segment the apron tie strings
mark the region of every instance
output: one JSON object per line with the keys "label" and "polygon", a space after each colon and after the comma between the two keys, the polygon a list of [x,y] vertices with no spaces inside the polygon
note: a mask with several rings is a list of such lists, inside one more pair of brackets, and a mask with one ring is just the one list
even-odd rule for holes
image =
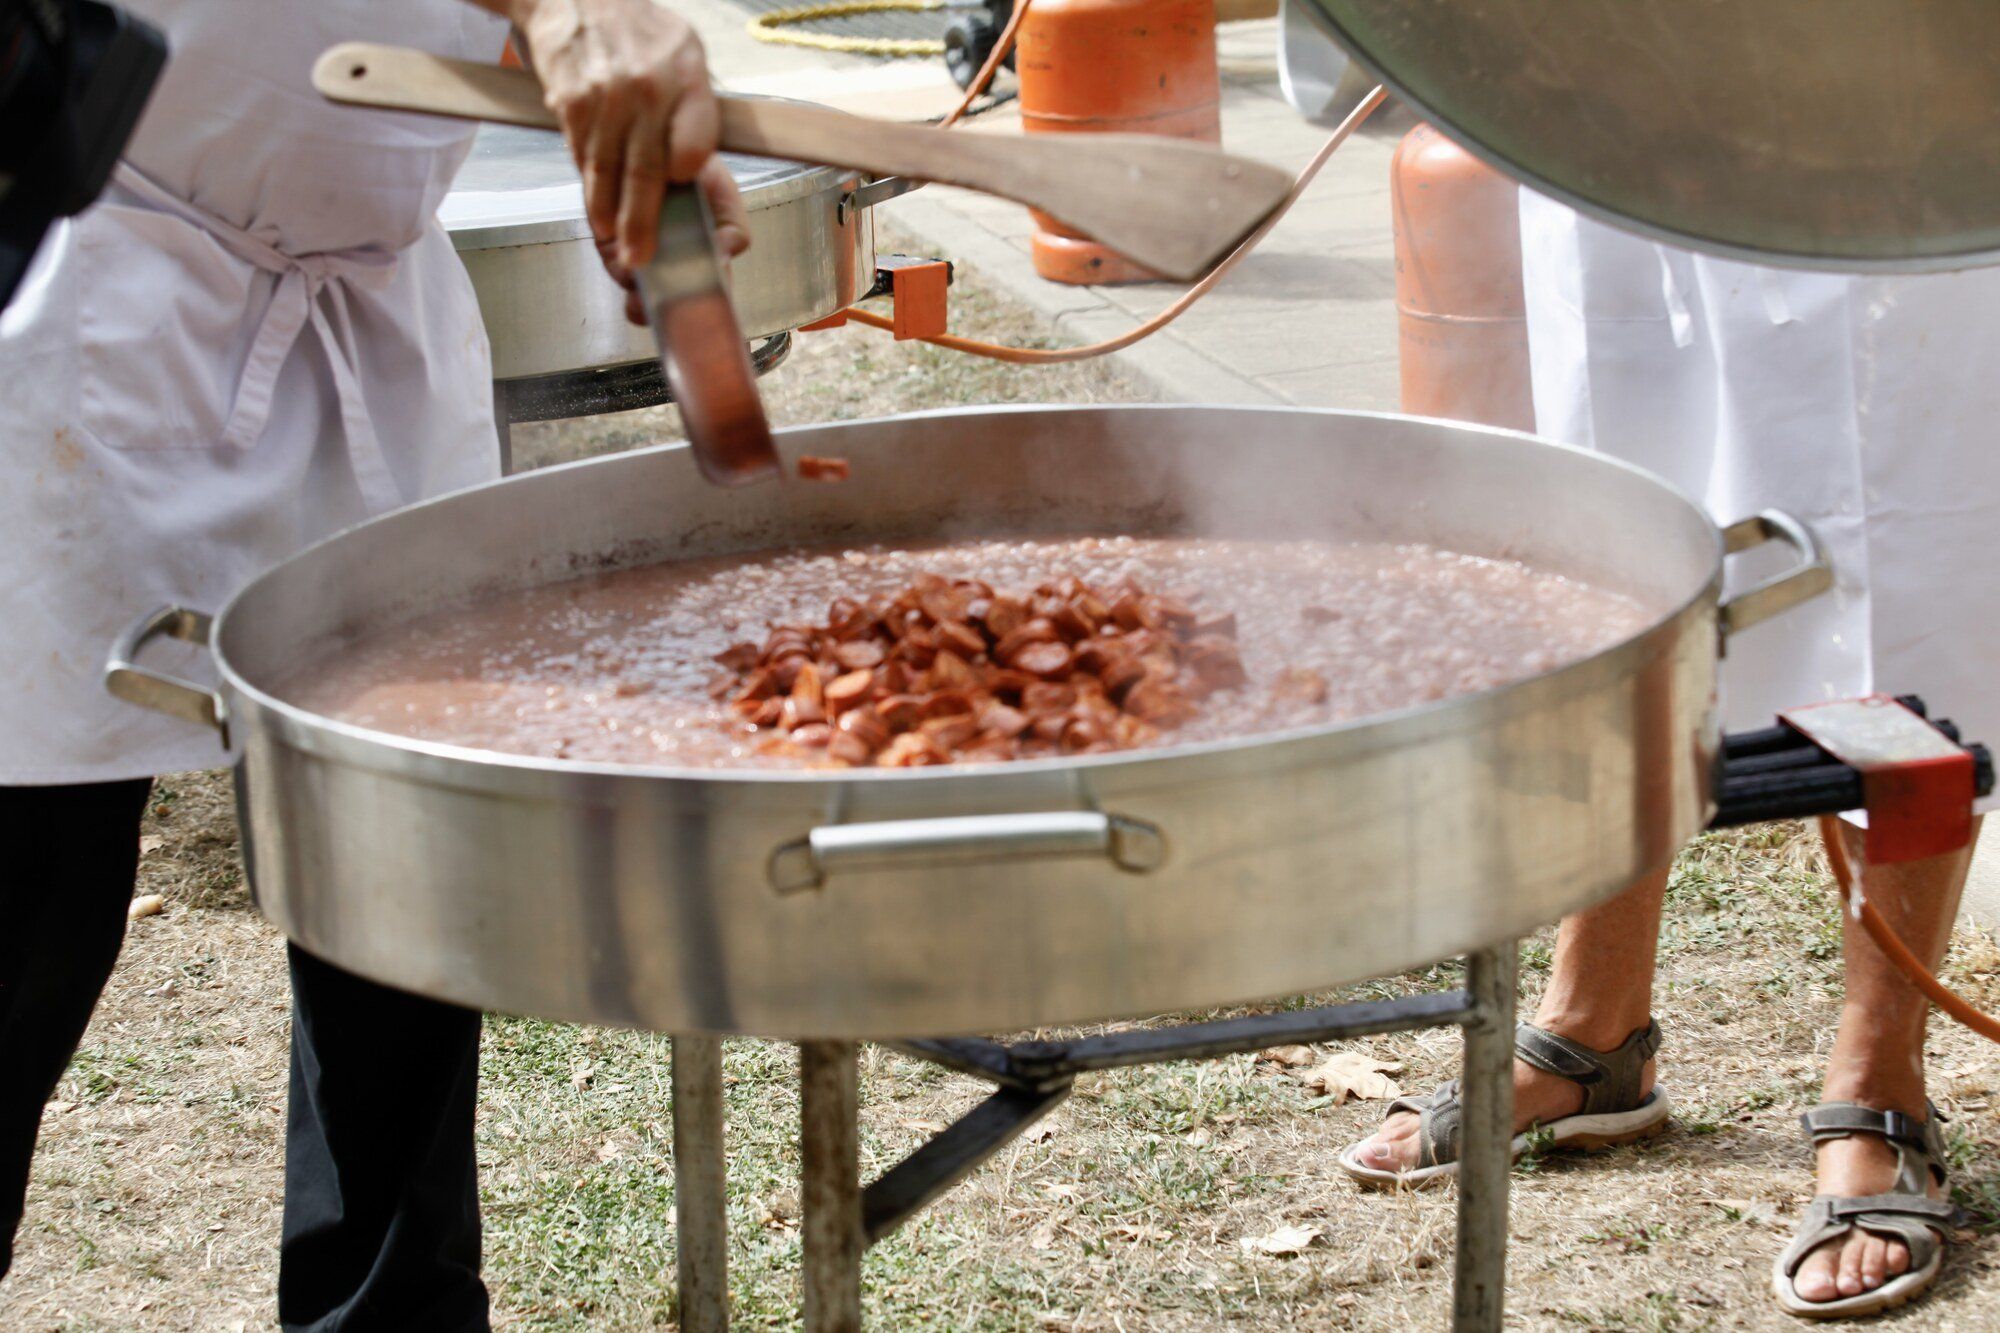
{"label": "apron tie strings", "polygon": [[126,163],[117,164],[114,180],[150,205],[200,228],[242,260],[279,279],[246,358],[221,443],[243,451],[255,446],[267,424],[280,369],[304,329],[310,325],[326,355],[337,396],[343,430],[358,487],[370,508],[378,513],[408,502],[389,467],[362,393],[347,297],[349,285],[378,290],[391,280],[397,261],[395,254],[369,247],[291,255],[170,192]]}

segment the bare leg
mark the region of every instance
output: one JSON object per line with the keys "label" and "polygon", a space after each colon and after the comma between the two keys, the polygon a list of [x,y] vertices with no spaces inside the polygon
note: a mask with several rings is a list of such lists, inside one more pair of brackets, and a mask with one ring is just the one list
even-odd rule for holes
{"label": "bare leg", "polygon": [[[1922,1120],[1928,1113],[1922,1060],[1929,1003],[1878,949],[1850,913],[1844,923],[1846,990],[1840,1025],[1824,1088],[1824,1100],[1854,1102],[1876,1110],[1894,1110]],[[1892,866],[1867,866],[1862,870],[1864,894],[1901,940],[1932,970],[1943,959],[1973,850],[1970,845],[1958,853]],[[1801,1299],[1826,1302],[1871,1290],[1907,1270],[1910,1256],[1903,1245],[1855,1232],[1809,1255],[1793,1281]],[[1895,1149],[1877,1139],[1856,1137],[1822,1144],[1817,1153],[1817,1191],[1844,1196],[1875,1194],[1893,1185],[1897,1170]],[[1863,866],[1862,831],[1840,824],[1849,865]]]}
{"label": "bare leg", "polygon": [[[1663,868],[1602,905],[1563,920],[1559,929],[1551,976],[1533,1021],[1540,1027],[1597,1050],[1612,1050],[1650,1020],[1652,984],[1667,873]],[[1584,1091],[1575,1084],[1517,1062],[1514,1067],[1514,1123],[1516,1131],[1578,1112]],[[1416,1167],[1419,1148],[1417,1115],[1402,1113],[1388,1118],[1379,1132],[1360,1150],[1361,1163],[1377,1170],[1398,1171]],[[1652,1087],[1650,1061],[1642,1087]]]}

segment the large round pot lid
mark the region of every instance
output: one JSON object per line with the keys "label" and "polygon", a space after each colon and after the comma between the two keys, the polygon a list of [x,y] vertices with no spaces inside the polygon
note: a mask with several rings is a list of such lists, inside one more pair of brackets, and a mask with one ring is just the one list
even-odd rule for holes
{"label": "large round pot lid", "polygon": [[1304,0],[1359,60],[1465,146],[1529,184],[1619,226],[1696,249],[1793,267],[1919,271],[2000,261],[2000,5],[1990,0],[1419,0]]}

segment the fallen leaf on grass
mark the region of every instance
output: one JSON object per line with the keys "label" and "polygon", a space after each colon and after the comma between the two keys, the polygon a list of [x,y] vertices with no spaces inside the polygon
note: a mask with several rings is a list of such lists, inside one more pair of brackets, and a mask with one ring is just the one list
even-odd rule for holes
{"label": "fallen leaf on grass", "polygon": [[1110,1230],[1110,1235],[1135,1242],[1165,1241],[1172,1239],[1172,1233],[1164,1228],[1145,1224],[1128,1224],[1114,1227]]}
{"label": "fallen leaf on grass", "polygon": [[128,908],[128,919],[135,920],[159,915],[164,911],[165,899],[161,894],[147,894],[134,897]]}
{"label": "fallen leaf on grass", "polygon": [[595,1069],[590,1063],[583,1063],[574,1067],[570,1075],[570,1081],[575,1091],[582,1092],[588,1089],[595,1076]]}
{"label": "fallen leaf on grass", "polygon": [[1278,1256],[1289,1256],[1298,1254],[1318,1240],[1322,1234],[1319,1228],[1282,1225],[1267,1235],[1244,1238],[1238,1243],[1247,1252]]}
{"label": "fallen leaf on grass", "polygon": [[1058,1227],[1055,1218],[1047,1218],[1034,1228],[1029,1238],[1030,1247],[1037,1250],[1046,1249],[1053,1245]]}
{"label": "fallen leaf on grass", "polygon": [[1711,1198],[1702,1200],[1706,1204],[1745,1220],[1768,1220],[1771,1210],[1757,1200],[1729,1198]]}
{"label": "fallen leaf on grass", "polygon": [[1255,1061],[1261,1063],[1268,1062],[1290,1067],[1309,1065],[1315,1059],[1311,1047],[1304,1045],[1282,1045],[1256,1052]]}
{"label": "fallen leaf on grass", "polygon": [[1021,1143],[1034,1144],[1050,1141],[1055,1132],[1054,1126],[1045,1121],[1032,1126],[1022,1133],[1020,1137]]}
{"label": "fallen leaf on grass", "polygon": [[1400,1087],[1389,1075],[1401,1072],[1402,1064],[1359,1052],[1335,1052],[1318,1066],[1308,1071],[1291,1073],[1310,1091],[1316,1091],[1332,1098],[1336,1106],[1351,1098],[1366,1100],[1391,1100],[1401,1096]]}
{"label": "fallen leaf on grass", "polygon": [[149,854],[164,845],[166,839],[157,835],[144,835],[139,840],[139,850],[142,855]]}

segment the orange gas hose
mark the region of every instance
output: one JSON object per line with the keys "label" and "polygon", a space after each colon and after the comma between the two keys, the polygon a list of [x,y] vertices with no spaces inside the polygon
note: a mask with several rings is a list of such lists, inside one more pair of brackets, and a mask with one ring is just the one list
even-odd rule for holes
{"label": "orange gas hose", "polygon": [[[1920,992],[1942,1011],[1977,1034],[2000,1043],[2000,1021],[1980,1011],[1944,986],[1898,936],[1863,895],[1858,902],[1857,917],[1870,938]],[[1820,832],[1845,905],[1853,907],[1853,868],[1848,858],[1837,816],[1825,816],[1820,819]]]}
{"label": "orange gas hose", "polygon": [[[1210,271],[1160,313],[1123,334],[1108,340],[1074,348],[1036,349],[994,344],[947,334],[924,338],[925,342],[948,349],[1017,364],[1058,364],[1086,359],[1128,347],[1171,323],[1216,285],[1225,274],[1248,253],[1278,224],[1340,145],[1382,104],[1387,94],[1379,85],[1345,118],[1299,174],[1291,188],[1275,210]],[[852,306],[845,313],[848,318],[878,329],[894,329],[892,319]],[[1015,9],[1016,19],[1025,9],[1024,3]]]}

